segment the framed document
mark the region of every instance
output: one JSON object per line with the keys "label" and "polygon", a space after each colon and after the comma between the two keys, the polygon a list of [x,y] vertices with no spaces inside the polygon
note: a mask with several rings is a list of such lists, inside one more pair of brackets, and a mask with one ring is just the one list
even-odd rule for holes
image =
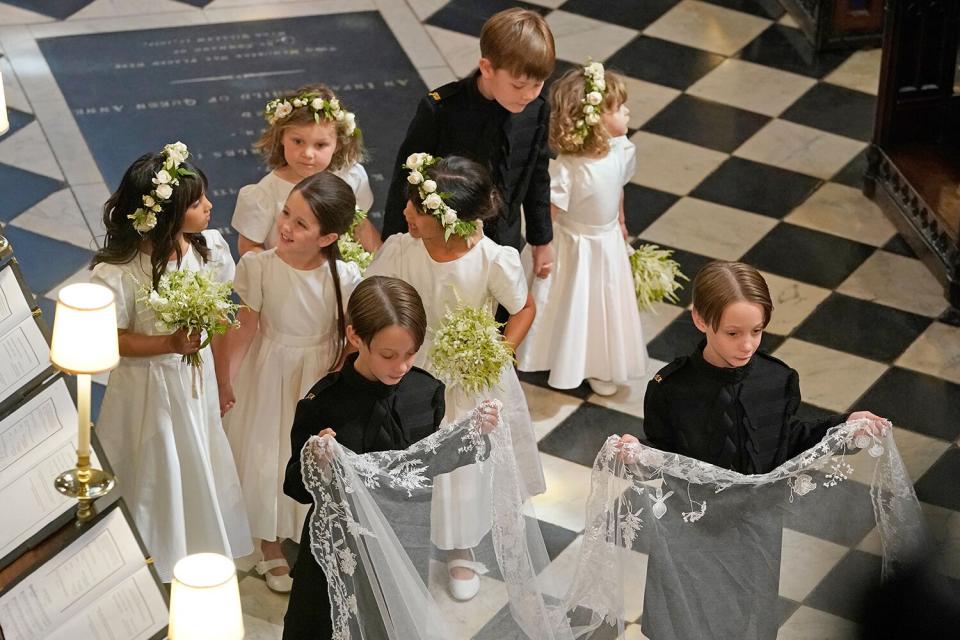
{"label": "framed document", "polygon": [[49,347],[48,330],[35,312],[31,309],[33,298],[21,277],[17,263],[12,260],[0,269],[0,364],[0,411],[20,401],[24,393],[44,379],[52,375],[53,369],[49,359]]}

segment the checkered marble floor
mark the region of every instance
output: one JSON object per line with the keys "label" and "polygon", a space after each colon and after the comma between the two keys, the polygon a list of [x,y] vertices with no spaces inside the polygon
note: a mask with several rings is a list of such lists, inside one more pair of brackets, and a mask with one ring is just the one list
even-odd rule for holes
{"label": "checkered marble floor", "polygon": [[[937,320],[947,306],[940,287],[877,208],[859,190],[876,99],[880,57],[878,49],[813,56],[801,33],[775,0],[449,0],[338,0],[267,2],[248,0],[8,0],[0,3],[0,66],[10,109],[11,131],[0,138],[0,221],[48,318],[59,286],[82,278],[100,233],[99,210],[109,191],[34,40],[42,37],[360,11],[379,11],[426,84],[432,87],[469,73],[479,57],[478,34],[485,17],[502,8],[520,4],[544,13],[555,34],[559,58],[558,73],[591,57],[628,76],[631,138],[638,148],[638,170],[626,192],[626,224],[636,239],[672,248],[684,271],[691,275],[710,258],[741,259],[757,266],[768,278],[777,308],[762,347],[799,370],[806,415],[866,408],[893,420],[897,442],[938,545],[941,571],[960,586],[960,423],[960,328]],[[569,576],[580,543],[591,460],[608,434],[642,431],[645,378],[609,397],[596,397],[586,385],[566,393],[548,389],[543,374],[522,377],[538,434],[549,490],[534,501],[557,577]],[[781,586],[782,639],[853,637],[856,595],[878,575],[879,543],[868,514],[859,514],[838,531],[815,536],[799,530],[785,534]],[[688,313],[689,290],[677,305],[663,304],[642,319],[654,371],[677,355],[688,353],[699,339]],[[287,599],[269,592],[248,558],[238,562],[249,638],[278,638]],[[637,550],[632,559],[629,620],[640,619],[646,556]],[[493,603],[486,619],[469,621],[480,638],[500,638],[497,625],[507,614],[502,603]],[[633,624],[625,637],[641,638],[639,625]]]}

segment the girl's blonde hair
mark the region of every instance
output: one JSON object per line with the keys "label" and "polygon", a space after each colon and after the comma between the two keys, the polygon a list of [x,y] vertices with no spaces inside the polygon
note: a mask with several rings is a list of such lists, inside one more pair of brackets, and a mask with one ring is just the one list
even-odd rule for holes
{"label": "girl's blonde hair", "polygon": [[[588,135],[581,140],[577,132],[576,122],[584,118],[585,79],[583,67],[576,67],[563,74],[552,86],[550,92],[551,112],[550,116],[549,145],[557,153],[580,155],[604,155],[609,149],[609,134],[601,123],[587,127]],[[604,74],[606,87],[604,99],[599,108],[601,113],[616,111],[627,99],[626,86],[622,76],[608,70]]]}
{"label": "girl's blonde hair", "polygon": [[[286,166],[282,141],[285,130],[291,127],[316,123],[313,111],[307,107],[296,108],[285,118],[279,119],[273,124],[267,127],[253,146],[254,150],[263,156],[267,167],[272,170]],[[361,134],[358,129],[356,135],[347,135],[346,130],[346,122],[321,119],[321,124],[332,124],[336,127],[337,137],[337,147],[326,170],[336,171],[350,167],[366,158]],[[300,88],[292,95],[296,96],[308,93],[317,93],[326,101],[337,97],[325,84],[310,84]]]}
{"label": "girl's blonde hair", "polygon": [[759,305],[763,311],[763,326],[767,326],[771,317],[773,306],[767,284],[757,269],[750,265],[740,262],[712,261],[700,269],[693,281],[692,303],[700,318],[715,330],[718,330],[723,311],[731,303],[743,301]]}

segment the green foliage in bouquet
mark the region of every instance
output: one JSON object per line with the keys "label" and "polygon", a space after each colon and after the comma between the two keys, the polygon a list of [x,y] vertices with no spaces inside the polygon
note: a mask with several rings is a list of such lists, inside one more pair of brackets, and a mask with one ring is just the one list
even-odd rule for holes
{"label": "green foliage in bouquet", "polygon": [[[231,300],[232,282],[219,282],[211,278],[209,271],[205,269],[197,271],[186,270],[170,271],[163,274],[156,289],[151,289],[148,284],[140,287],[138,298],[157,316],[156,327],[159,331],[170,332],[185,328],[191,336],[195,331],[205,332],[206,336],[201,344],[201,349],[209,344],[214,335],[221,335],[237,323],[235,318],[240,306]],[[183,355],[183,361],[195,367],[201,367],[202,358],[199,352]]]}
{"label": "green foliage in bouquet", "polygon": [[369,266],[373,259],[373,254],[366,251],[360,243],[355,238],[354,234],[357,227],[367,216],[367,212],[356,207],[353,221],[347,232],[338,238],[338,246],[342,259],[347,262],[352,262],[357,265],[361,273]]}
{"label": "green foliage in bouquet", "polygon": [[677,303],[678,298],[675,292],[683,288],[679,280],[690,280],[680,270],[680,264],[671,258],[674,251],[663,249],[653,244],[643,244],[632,251],[629,258],[634,281],[638,307],[643,311],[652,309],[654,303],[664,300]]}
{"label": "green foliage in bouquet", "polygon": [[499,382],[503,368],[512,364],[514,360],[512,349],[503,339],[499,331],[503,324],[496,321],[488,307],[475,308],[459,302],[456,308],[447,312],[433,336],[433,345],[428,354],[436,374],[443,382],[452,388],[457,386],[470,394],[476,395],[491,388]]}

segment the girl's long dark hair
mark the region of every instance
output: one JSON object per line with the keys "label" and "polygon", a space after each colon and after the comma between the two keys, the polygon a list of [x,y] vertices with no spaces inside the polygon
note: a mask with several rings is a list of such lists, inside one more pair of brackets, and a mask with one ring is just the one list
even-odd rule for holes
{"label": "girl's long dark hair", "polygon": [[[348,230],[353,221],[356,204],[355,196],[349,185],[340,178],[325,170],[300,181],[291,192],[299,192],[316,217],[322,234],[336,233],[341,236]],[[329,267],[334,286],[337,306],[337,338],[334,361],[331,366],[331,370],[337,368],[342,360],[342,354],[346,339],[346,322],[344,310],[343,297],[337,263],[341,256],[336,240],[321,250]]]}
{"label": "girl's long dark hair", "polygon": [[[91,268],[101,262],[112,264],[125,264],[133,260],[141,250],[144,240],[149,240],[150,246],[151,277],[153,289],[157,287],[171,255],[176,255],[177,265],[182,261],[183,253],[177,240],[177,235],[183,227],[185,213],[189,207],[202,197],[207,187],[207,177],[196,167],[187,162],[180,166],[194,172],[196,176],[181,176],[178,186],[174,186],[171,198],[157,215],[157,225],[143,236],[134,228],[133,223],[127,216],[143,205],[143,196],[150,194],[154,187],[152,179],[162,167],[165,157],[159,153],[148,153],[137,159],[126,171],[117,190],[110,197],[103,207],[103,221],[106,231],[104,246],[92,257]],[[203,236],[199,233],[183,234],[204,262],[209,259],[209,249]]]}
{"label": "girl's long dark hair", "polygon": [[[427,170],[428,177],[437,183],[437,193],[443,193],[445,205],[458,211],[458,216],[465,221],[476,220],[489,221],[501,213],[502,201],[499,191],[494,185],[487,169],[479,163],[464,157],[452,155],[443,158]],[[419,212],[425,213],[417,185],[409,184],[407,195]]]}

